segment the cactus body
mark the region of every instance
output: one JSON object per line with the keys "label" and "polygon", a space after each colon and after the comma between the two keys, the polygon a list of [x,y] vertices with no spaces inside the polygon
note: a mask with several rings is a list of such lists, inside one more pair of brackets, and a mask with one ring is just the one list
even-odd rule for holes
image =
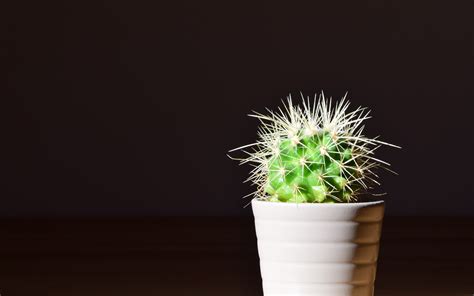
{"label": "cactus body", "polygon": [[322,132],[312,136],[303,136],[300,141],[294,143],[289,140],[282,141],[278,148],[278,153],[269,159],[268,176],[268,181],[265,187],[265,192],[271,196],[269,200],[288,202],[326,202],[349,201],[352,191],[359,189],[356,183],[348,187],[359,176],[354,165],[350,165],[352,157],[352,149],[332,138],[328,132]]}

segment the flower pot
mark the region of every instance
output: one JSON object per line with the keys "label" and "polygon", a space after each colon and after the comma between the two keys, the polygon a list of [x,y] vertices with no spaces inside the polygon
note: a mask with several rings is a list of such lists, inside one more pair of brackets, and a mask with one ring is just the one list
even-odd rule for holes
{"label": "flower pot", "polygon": [[298,204],[263,201],[255,199],[252,202],[256,231],[264,296],[369,296],[373,295],[380,236],[384,211],[384,201],[352,203],[341,203],[327,204],[305,203]]}

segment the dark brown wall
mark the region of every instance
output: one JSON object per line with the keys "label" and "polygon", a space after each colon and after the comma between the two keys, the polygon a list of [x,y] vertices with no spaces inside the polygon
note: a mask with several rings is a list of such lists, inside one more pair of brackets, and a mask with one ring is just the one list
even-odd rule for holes
{"label": "dark brown wall", "polygon": [[384,190],[388,192],[388,213],[394,215],[474,215],[472,103],[473,95],[473,27],[471,1],[310,1],[306,2],[276,1],[185,1],[166,6],[158,1],[68,1],[64,2],[12,1],[2,10],[1,49],[3,82],[2,97],[7,104],[3,109],[1,169],[3,173],[1,188],[0,214],[12,216],[45,215],[170,215],[175,214],[220,215],[249,213],[240,197],[251,190],[241,183],[249,168],[240,167],[226,158],[226,150],[255,140],[256,121],[245,116],[251,109],[263,111],[266,106],[273,108],[290,92],[297,96],[300,90],[309,95],[321,90],[337,98],[348,92],[353,104],[371,107],[374,116],[367,129],[367,135],[382,135],[385,140],[402,145],[404,150],[381,150],[379,156],[391,161],[401,176],[384,175]]}

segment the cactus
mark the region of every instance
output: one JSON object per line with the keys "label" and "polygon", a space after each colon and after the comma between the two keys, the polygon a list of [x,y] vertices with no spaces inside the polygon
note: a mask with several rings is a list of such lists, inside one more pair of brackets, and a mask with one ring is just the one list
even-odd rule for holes
{"label": "cactus", "polygon": [[387,168],[390,164],[374,157],[374,151],[383,145],[396,146],[373,138],[367,138],[362,134],[364,127],[362,123],[369,118],[369,111],[361,107],[348,113],[349,103],[345,96],[338,102],[334,104],[321,93],[318,99],[316,94],[312,103],[309,98],[302,99],[302,106],[294,105],[290,94],[284,107],[275,112],[268,110],[268,115],[255,112],[249,116],[259,119],[261,125],[258,131],[258,142],[231,150],[241,150],[246,154],[246,158],[237,158],[242,164],[251,163],[254,167],[248,180],[257,186],[257,190],[250,194],[258,198],[271,201],[301,203],[328,203],[357,201],[359,194],[368,193],[373,184],[380,185],[374,170],[378,167]]}

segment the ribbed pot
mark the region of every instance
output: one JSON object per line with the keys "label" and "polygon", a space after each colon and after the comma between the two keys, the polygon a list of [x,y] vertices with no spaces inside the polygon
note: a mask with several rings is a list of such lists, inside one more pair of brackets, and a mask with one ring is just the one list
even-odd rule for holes
{"label": "ribbed pot", "polygon": [[384,201],[352,203],[314,204],[302,204],[261,201],[254,199],[251,204],[254,213],[263,288],[265,296],[372,296],[375,278],[380,236],[384,211]]}

